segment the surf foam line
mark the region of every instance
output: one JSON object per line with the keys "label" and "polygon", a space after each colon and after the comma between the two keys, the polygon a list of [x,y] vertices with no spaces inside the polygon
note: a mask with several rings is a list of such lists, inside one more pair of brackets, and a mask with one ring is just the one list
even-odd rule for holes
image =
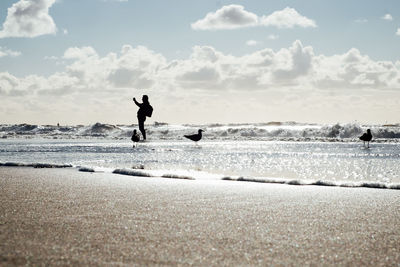
{"label": "surf foam line", "polygon": [[[243,177],[225,177],[217,178],[217,180],[244,182],[269,183],[308,186],[306,185],[325,186],[330,186],[352,188],[368,188],[385,189],[400,190],[400,183],[389,183],[369,181],[361,182],[326,181],[320,180],[315,181],[294,179],[274,178],[267,178],[259,177],[261,178]],[[113,169],[110,173],[122,175],[134,176],[139,177],[179,179],[190,180],[197,180],[195,177],[187,175],[183,175],[175,173],[164,173],[160,171],[152,171],[154,170],[145,171],[138,169]],[[35,163],[24,163],[8,162],[4,163],[0,162],[0,167],[22,167],[45,168],[70,168],[75,167],[78,171],[85,172],[104,172],[103,170],[99,171],[94,168],[78,166],[74,166],[70,164]]]}
{"label": "surf foam line", "polygon": [[[42,163],[28,163],[6,162],[4,163],[0,162],[0,167],[22,167],[45,168],[76,168],[78,171],[83,172],[95,173],[96,172],[106,172],[116,174],[132,176],[143,177],[152,177],[176,179],[195,180],[195,178],[188,175],[185,175],[173,173],[161,173],[161,171],[155,171],[149,170],[149,172],[144,171],[139,169],[119,169],[101,168],[81,166],[76,166],[69,164],[64,164]],[[137,168],[144,168],[144,166],[137,166]]]}
{"label": "surf foam line", "polygon": [[132,169],[116,169],[111,173],[117,174],[133,176],[146,177],[157,177],[175,179],[179,179],[192,180],[196,180],[192,177],[183,175],[173,174],[163,174],[159,175],[151,174],[151,173],[140,170]]}
{"label": "surf foam line", "polygon": [[[338,124],[309,124],[294,122],[278,122],[231,124],[190,124],[176,125],[165,123],[156,122],[147,126],[152,135],[153,140],[183,140],[183,134],[202,128],[206,128],[207,132],[207,138],[213,140],[248,140],[281,141],[296,141],[343,142],[352,142],[359,141],[358,138],[367,128],[371,129],[374,142],[400,142],[400,124],[366,125],[356,123]],[[109,139],[107,138],[123,140],[130,138],[132,131],[137,125],[119,125],[105,124],[99,122],[91,125],[62,126],[48,125],[12,124],[0,124],[0,139],[17,138],[37,138],[60,139]]]}
{"label": "surf foam line", "polygon": [[308,185],[323,186],[330,186],[352,188],[366,188],[387,189],[400,190],[400,183],[395,183],[373,182],[374,181],[367,182],[347,182],[325,181],[321,180],[313,181],[309,181],[292,179],[292,180],[288,179],[270,178],[249,178],[241,177],[237,178],[229,177],[225,177],[221,180],[232,181],[250,182],[263,183],[272,183],[294,185],[300,185],[304,186]]}
{"label": "surf foam line", "polygon": [[[216,180],[236,181],[245,182],[269,183],[273,183],[293,185],[300,185],[304,186],[308,185],[323,186],[330,186],[352,188],[366,188],[387,189],[400,190],[400,183],[389,183],[369,181],[361,182],[350,182],[327,181],[319,180],[315,181],[305,180],[292,179],[276,178],[253,178],[237,177],[239,178],[231,177],[223,177]],[[142,170],[132,169],[116,169],[111,173],[117,174],[142,177],[167,178],[176,179],[198,180],[194,177],[185,175],[173,174],[164,174],[157,172],[152,173],[150,169],[148,172]]]}
{"label": "surf foam line", "polygon": [[68,164],[60,164],[42,163],[28,163],[30,164],[23,163],[19,163],[11,162],[1,163],[0,161],[0,167],[24,167],[43,168],[69,168],[73,167],[72,165]]}

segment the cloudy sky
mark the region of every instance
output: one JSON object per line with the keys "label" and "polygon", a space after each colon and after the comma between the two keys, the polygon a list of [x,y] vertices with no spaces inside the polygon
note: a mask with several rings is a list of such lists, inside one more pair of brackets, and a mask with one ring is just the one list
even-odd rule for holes
{"label": "cloudy sky", "polygon": [[185,0],[0,0],[0,123],[87,124],[98,122],[131,124],[136,122],[136,108],[131,97],[147,94],[155,110],[150,121],[177,123],[297,121],[331,123],[341,122],[384,123],[400,123],[400,0],[338,0],[334,1],[314,0],[269,1],[259,0],[235,1]]}

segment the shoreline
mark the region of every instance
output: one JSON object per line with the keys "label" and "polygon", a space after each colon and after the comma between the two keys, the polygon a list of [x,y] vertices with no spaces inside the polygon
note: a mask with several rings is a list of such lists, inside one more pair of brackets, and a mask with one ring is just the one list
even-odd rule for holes
{"label": "shoreline", "polygon": [[[218,178],[214,178],[211,180],[220,180],[236,182],[246,182],[272,184],[281,184],[301,186],[325,186],[332,187],[355,188],[370,188],[379,189],[400,190],[400,183],[394,183],[375,181],[351,181],[321,180],[317,179],[313,180],[296,179],[292,178],[262,177],[225,176],[227,175],[207,173],[210,176],[218,176]],[[159,178],[194,180],[203,180],[195,177],[195,175],[176,173],[167,171],[163,174],[158,170],[145,169],[138,165],[139,168],[110,168],[109,172],[96,170],[96,168],[81,166],[74,166],[70,164],[38,163],[28,163],[6,162],[4,163],[0,162],[0,168],[4,167],[37,168],[48,168],[61,169],[70,168],[80,172],[99,173],[105,173],[138,177]]]}
{"label": "shoreline", "polygon": [[242,182],[189,180],[139,177],[101,173],[80,172],[75,169],[40,169],[20,167],[0,167],[0,265],[127,265],[337,265],[396,266],[400,260],[400,231],[398,225],[400,217],[400,195],[398,190],[379,190],[368,188],[357,189],[326,186],[301,186]]}

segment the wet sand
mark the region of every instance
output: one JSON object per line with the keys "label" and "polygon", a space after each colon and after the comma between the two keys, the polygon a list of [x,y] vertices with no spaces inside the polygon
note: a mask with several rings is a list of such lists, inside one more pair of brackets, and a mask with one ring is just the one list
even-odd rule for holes
{"label": "wet sand", "polygon": [[85,173],[72,169],[43,169],[8,167],[0,167],[0,265],[91,265],[102,266],[117,265],[200,265],[205,266],[282,265],[291,266],[308,265],[397,266],[400,262],[400,190],[311,186],[301,186],[224,181],[199,181],[137,177],[103,173]]}

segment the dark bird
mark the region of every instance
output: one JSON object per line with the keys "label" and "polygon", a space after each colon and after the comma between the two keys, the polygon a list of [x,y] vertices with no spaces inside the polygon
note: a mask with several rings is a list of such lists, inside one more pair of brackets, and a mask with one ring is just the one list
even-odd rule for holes
{"label": "dark bird", "polygon": [[365,142],[367,142],[368,146],[367,146],[369,149],[369,142],[371,141],[372,137],[372,135],[370,129],[367,129],[367,133],[365,133],[361,136],[358,138],[364,142],[364,146],[365,146]]}
{"label": "dark bird", "polygon": [[202,136],[202,132],[205,130],[199,129],[198,132],[198,134],[189,135],[185,135],[183,136],[191,140],[196,142],[200,140],[201,140]]}
{"label": "dark bird", "polygon": [[131,139],[134,143],[133,147],[135,147],[135,143],[139,142],[140,141],[140,137],[139,134],[138,134],[136,129],[132,131],[134,132],[133,133]]}

